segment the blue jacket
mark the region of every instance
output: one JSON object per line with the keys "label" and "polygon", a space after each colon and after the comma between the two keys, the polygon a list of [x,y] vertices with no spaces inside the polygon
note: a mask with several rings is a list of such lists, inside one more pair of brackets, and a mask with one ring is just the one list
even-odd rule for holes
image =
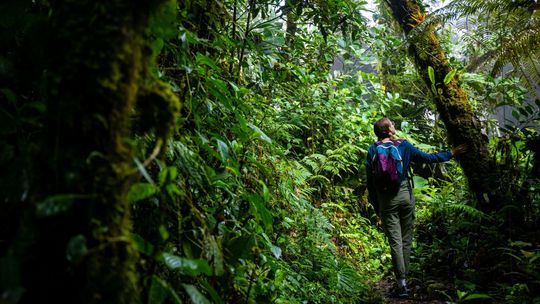
{"label": "blue jacket", "polygon": [[[423,152],[419,150],[406,140],[398,140],[402,142],[397,147],[403,161],[403,176],[400,176],[400,184],[406,177],[406,173],[409,169],[410,162],[421,163],[435,163],[449,161],[452,157],[452,153],[448,151],[430,154]],[[376,192],[372,174],[372,160],[376,153],[376,148],[379,143],[374,143],[369,147],[366,159],[366,168],[367,184],[370,202],[377,208],[378,204]]]}

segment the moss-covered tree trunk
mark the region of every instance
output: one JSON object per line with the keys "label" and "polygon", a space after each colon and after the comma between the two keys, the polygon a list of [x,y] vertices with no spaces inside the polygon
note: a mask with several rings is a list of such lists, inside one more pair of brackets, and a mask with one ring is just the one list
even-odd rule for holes
{"label": "moss-covered tree trunk", "polygon": [[[502,196],[498,184],[499,176],[496,164],[489,155],[487,147],[487,138],[482,135],[479,123],[468,100],[467,94],[460,86],[456,76],[448,84],[444,84],[444,78],[450,72],[451,68],[433,27],[428,26],[425,30],[410,37],[410,54],[414,59],[418,71],[429,88],[433,85],[428,73],[428,67],[433,67],[435,79],[435,101],[438,112],[446,127],[450,143],[455,146],[462,144],[468,145],[469,152],[459,157],[459,161],[468,179],[470,187],[477,197],[483,210],[489,210],[498,209],[502,203]],[[387,2],[390,6],[395,18],[399,23],[406,35],[408,34],[425,19],[425,13],[416,0],[391,0]]]}
{"label": "moss-covered tree trunk", "polygon": [[132,151],[130,144],[131,126],[130,122],[136,103],[146,84],[147,66],[151,55],[145,39],[150,14],[162,1],[143,1],[121,0],[94,1],[85,0],[75,1],[52,1],[49,20],[52,40],[50,46],[53,65],[46,75],[47,111],[42,142],[34,170],[36,176],[28,209],[37,211],[27,213],[19,247],[23,256],[21,285],[24,289],[23,303],[138,303],[138,280],[135,270],[137,254],[131,241],[130,207],[127,200],[127,192],[135,174]]}

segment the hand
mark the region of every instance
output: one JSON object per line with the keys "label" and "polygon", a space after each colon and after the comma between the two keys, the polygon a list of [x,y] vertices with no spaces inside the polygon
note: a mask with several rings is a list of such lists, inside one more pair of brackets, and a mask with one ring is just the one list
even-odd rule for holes
{"label": "hand", "polygon": [[458,156],[468,151],[468,145],[464,144],[462,144],[455,147],[452,150],[452,155],[454,156]]}

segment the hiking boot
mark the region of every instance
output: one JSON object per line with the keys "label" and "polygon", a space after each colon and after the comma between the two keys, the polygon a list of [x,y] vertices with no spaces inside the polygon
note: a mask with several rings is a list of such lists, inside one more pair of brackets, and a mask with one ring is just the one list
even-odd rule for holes
{"label": "hiking boot", "polygon": [[400,286],[402,287],[397,287],[394,292],[394,296],[398,298],[409,298],[409,296],[410,290],[405,286]]}

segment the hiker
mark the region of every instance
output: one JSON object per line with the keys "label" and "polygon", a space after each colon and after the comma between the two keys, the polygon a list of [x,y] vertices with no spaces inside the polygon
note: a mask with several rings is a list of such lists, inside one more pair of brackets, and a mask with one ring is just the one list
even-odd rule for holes
{"label": "hiker", "polygon": [[408,273],[412,239],[413,227],[415,216],[415,204],[410,181],[407,175],[410,162],[423,163],[433,163],[449,161],[453,156],[461,154],[466,150],[466,146],[462,145],[455,148],[451,152],[447,151],[431,154],[424,153],[405,140],[394,139],[395,131],[394,123],[389,118],[383,118],[374,123],[374,131],[377,137],[378,141],[369,147],[366,162],[367,183],[370,203],[374,206],[376,213],[382,220],[383,228],[388,239],[391,250],[393,269],[397,282],[396,297],[409,297],[409,291],[406,282],[406,277]]}

